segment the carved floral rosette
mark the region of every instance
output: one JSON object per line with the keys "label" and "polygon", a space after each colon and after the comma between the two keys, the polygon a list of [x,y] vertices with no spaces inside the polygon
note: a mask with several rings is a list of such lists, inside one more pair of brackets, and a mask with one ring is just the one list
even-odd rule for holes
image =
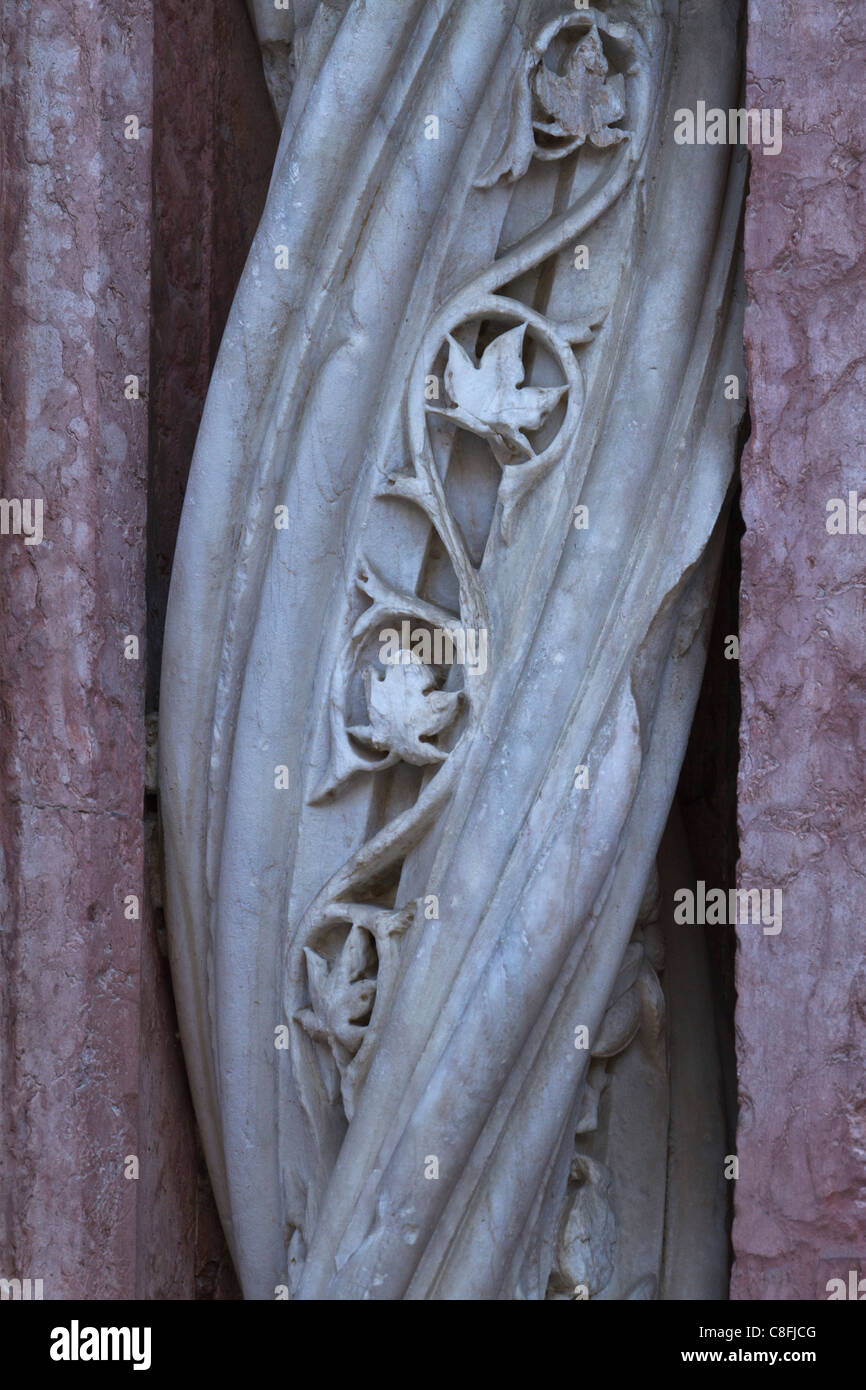
{"label": "carved floral rosette", "polygon": [[[220,351],[193,464],[173,574],[161,707],[161,789],[172,961],[188,1067],[214,1188],[246,1297],[321,1298],[716,1297],[725,1282],[717,1171],[682,1174],[682,1153],[702,1165],[683,1128],[685,1086],[714,1085],[712,1047],[688,1034],[686,948],[667,939],[654,868],[696,700],[741,408],[722,393],[725,374],[742,373],[736,254],[744,166],[731,150],[674,146],[671,113],[700,99],[727,107],[738,89],[736,4],[635,1],[600,10],[506,0],[373,0],[319,7],[294,54],[294,82],[268,201]],[[689,955],[694,998],[706,966]]]}

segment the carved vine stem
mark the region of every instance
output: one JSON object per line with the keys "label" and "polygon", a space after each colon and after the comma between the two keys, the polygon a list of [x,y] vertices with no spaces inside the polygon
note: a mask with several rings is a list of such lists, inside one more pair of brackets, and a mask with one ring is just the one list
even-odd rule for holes
{"label": "carved vine stem", "polygon": [[[561,460],[573,443],[583,407],[584,382],[574,348],[591,341],[597,322],[559,324],[500,290],[580,237],[615,204],[629,184],[643,156],[651,122],[648,54],[642,37],[632,25],[607,23],[598,12],[567,15],[544,26],[525,55],[517,87],[510,143],[477,182],[485,188],[501,177],[520,178],[532,158],[563,158],[589,139],[598,147],[618,146],[609,167],[571,207],[532,232],[454,293],[427,325],[411,370],[404,406],[409,449],[409,471],[392,476],[379,496],[397,496],[420,508],[441,540],[457,578],[460,604],[459,619],[416,595],[395,590],[367,558],[359,563],[354,584],[371,602],[355,622],[348,645],[336,663],[331,682],[331,768],[313,801],[335,794],[353,773],[384,770],[406,756],[408,734],[397,749],[373,742],[377,753],[358,752],[357,737],[371,737],[371,729],[346,729],[340,714],[364,644],[385,619],[405,615],[448,631],[488,628],[488,608],[484,587],[450,507],[430,439],[431,413],[486,436],[504,472],[498,495],[498,523],[504,546],[511,540],[520,501]],[[384,1017],[397,974],[396,942],[415,918],[416,901],[392,910],[361,900],[366,886],[398,863],[419,841],[451,793],[460,765],[458,748],[473,739],[496,666],[496,652],[491,652],[488,673],[474,678],[471,692],[463,692],[465,724],[449,751],[412,744],[410,761],[437,763],[411,807],[397,816],[357,849],[323,887],[303,917],[287,952],[287,981],[299,980],[305,970],[312,1004],[290,1015],[311,1041],[326,1045],[336,1063],[346,1116],[350,1119],[375,1041],[373,1017]],[[469,412],[459,398],[446,408],[427,403],[424,389],[433,361],[447,342],[464,382],[485,367],[472,364],[453,337],[461,326],[481,321],[516,323],[521,334],[510,344],[496,338],[498,363],[519,399],[517,362],[509,359],[528,330],[550,353],[564,374],[562,388],[528,388],[538,419],[563,395],[566,412],[551,442],[537,454],[504,412],[486,422]],[[584,35],[567,60],[572,86],[545,67],[544,58],[554,38],[575,29]],[[420,708],[426,699],[444,722],[457,707],[457,695],[429,693],[416,673],[413,694]],[[341,955],[330,969],[316,949],[324,934],[340,925],[347,931]],[[609,78],[601,35],[625,58],[624,71]],[[614,128],[624,112],[624,77],[631,78],[632,132]],[[536,143],[538,133],[565,141],[558,148]],[[533,116],[533,94],[547,108],[548,118]],[[294,1049],[311,1044],[293,1032]]]}

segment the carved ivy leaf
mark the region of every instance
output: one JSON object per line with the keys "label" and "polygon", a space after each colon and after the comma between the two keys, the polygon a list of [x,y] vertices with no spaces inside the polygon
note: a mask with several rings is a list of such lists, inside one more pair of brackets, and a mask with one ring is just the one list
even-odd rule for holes
{"label": "carved ivy leaf", "polygon": [[525,374],[522,353],[526,324],[521,324],[496,338],[487,348],[477,365],[459,343],[449,334],[449,357],[445,372],[445,386],[453,405],[451,409],[431,408],[490,441],[494,453],[501,466],[533,455],[534,451],[523,431],[539,429],[568,387],[526,387],[521,385]]}
{"label": "carved ivy leaf", "polygon": [[586,1285],[590,1298],[595,1298],[607,1285],[614,1274],[617,1237],[616,1221],[611,1203],[612,1174],[609,1168],[586,1155],[578,1154],[572,1161],[570,1172],[569,1199],[556,1243],[556,1258],[551,1277],[552,1290],[558,1293],[572,1290],[578,1285]]}
{"label": "carved ivy leaf", "polygon": [[664,1019],[664,995],[656,973],[647,957],[644,945],[638,941],[633,941],[626,950],[622,967],[615,983],[599,1034],[592,1048],[592,1058],[612,1058],[624,1050],[643,1026],[648,1041],[655,1041],[660,1036]]}
{"label": "carved ivy leaf", "polygon": [[549,135],[569,137],[579,145],[589,139],[597,148],[605,148],[627,139],[627,133],[614,127],[613,123],[622,119],[626,111],[624,81],[620,74],[609,75],[608,63],[597,28],[595,24],[568,56],[561,77],[542,64],[535,70],[534,83],[536,96],[553,121],[540,127]]}
{"label": "carved ivy leaf", "polygon": [[430,667],[401,650],[396,664],[387,666],[382,676],[370,666],[362,673],[370,725],[350,728],[351,734],[404,761],[419,766],[443,761],[446,754],[428,741],[449,726],[457,716],[461,697],[460,692],[450,693],[435,689],[436,677]]}
{"label": "carved ivy leaf", "polygon": [[365,1024],[357,1022],[370,1013],[376,994],[376,979],[369,977],[369,971],[376,965],[376,951],[370,936],[357,925],[353,925],[335,962],[331,966],[325,958],[309,947],[304,948],[311,1005],[297,1014],[298,1020],[312,1038],[327,1044],[338,1058],[340,1047],[353,1056],[361,1045],[365,1032]]}
{"label": "carved ivy leaf", "polygon": [[639,1029],[641,1020],[641,997],[637,985],[644,959],[643,946],[633,941],[627,948],[621,969],[615,982],[599,1033],[593,1043],[592,1052],[593,1057],[606,1058],[614,1057],[625,1049],[633,1039]]}
{"label": "carved ivy leaf", "polygon": [[[502,177],[513,183],[525,174],[533,158],[558,159],[572,153],[588,141],[599,148],[610,147],[628,138],[628,133],[614,127],[625,116],[625,86],[622,74],[610,73],[597,25],[593,26],[569,53],[562,74],[557,74],[545,66],[543,54],[534,49],[525,51],[521,69],[516,75],[506,128],[499,141],[498,152],[475,182],[479,188],[490,188]],[[539,148],[536,142],[536,132],[567,140],[565,145]]]}

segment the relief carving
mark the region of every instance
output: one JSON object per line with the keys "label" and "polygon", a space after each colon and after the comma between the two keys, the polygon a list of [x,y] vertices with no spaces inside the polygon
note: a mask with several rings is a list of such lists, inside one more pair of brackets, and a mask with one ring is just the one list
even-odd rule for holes
{"label": "relief carving", "polygon": [[[674,147],[671,112],[705,90],[721,106],[738,90],[737,5],[645,0],[576,12],[545,0],[368,0],[367,4],[297,6],[281,41],[291,45],[293,83],[269,199],[217,363],[194,462],[173,578],[161,712],[161,775],[173,964],[188,1065],[217,1199],[247,1298],[538,1298],[671,1296],[664,1253],[672,1097],[663,944],[654,868],[698,691],[741,410],[722,396],[723,374],[741,369],[737,250],[744,164],[737,152]],[[715,1269],[693,1272],[700,1298],[724,1285],[725,1235],[707,1172],[688,1236],[717,1252]],[[633,1180],[639,1145],[648,1180]]]}

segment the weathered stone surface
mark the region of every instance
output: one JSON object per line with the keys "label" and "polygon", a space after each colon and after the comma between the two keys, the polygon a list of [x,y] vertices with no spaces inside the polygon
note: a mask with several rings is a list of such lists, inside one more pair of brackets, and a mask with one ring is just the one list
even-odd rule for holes
{"label": "weathered stone surface", "polygon": [[[125,895],[142,896],[144,530],[146,490],[150,165],[151,31],[147,4],[26,2],[2,4],[2,261],[2,496],[44,500],[44,540],[28,547],[21,536],[0,535],[0,659],[3,1021],[0,1275],[43,1279],[45,1298],[134,1296],[137,1183],[124,1177],[124,1159],[137,1153],[136,1106],[139,1024],[139,921],[124,918]],[[132,373],[140,378],[140,399],[125,399],[125,380]],[[126,635],[139,637],[139,659],[125,659]],[[125,139],[126,116],[140,119],[139,139]]]}
{"label": "weathered stone surface", "polygon": [[[3,4],[2,215],[2,497],[44,499],[44,542],[27,547],[22,536],[0,535],[2,774],[0,782],[0,1000],[3,1016],[0,1277],[42,1278],[45,1298],[215,1298],[236,1296],[236,1285],[199,1156],[162,944],[153,806],[144,817],[145,665],[157,671],[164,593],[182,491],[209,372],[266,187],[277,133],[244,0],[189,6],[174,0],[135,6],[115,0],[107,5]],[[145,523],[150,412],[155,436],[150,502],[152,603],[145,651]],[[156,201],[151,200],[151,11],[156,23],[157,116]],[[150,226],[155,226],[154,340],[150,343]],[[123,638],[139,637],[139,660],[124,659]],[[141,1161],[138,1181],[123,1177],[128,1154]],[[139,400],[123,396],[129,374],[140,377]],[[124,916],[126,894],[139,898],[139,919]],[[139,139],[124,138],[128,115],[139,117]]]}
{"label": "weathered stone surface", "polygon": [[[172,960],[189,1074],[217,1198],[246,1297],[451,1299],[573,1297],[580,1283],[601,1298],[718,1297],[727,1287],[721,1161],[687,1163],[667,1134],[699,1094],[712,1111],[712,1068],[671,1010],[672,1083],[668,1088],[651,876],[697,697],[741,408],[710,387],[711,373],[740,370],[741,327],[732,267],[746,161],[663,138],[678,108],[709,96],[727,105],[739,90],[736,4],[633,3],[615,21],[542,2],[320,4],[303,42],[274,177],[209,389],[175,556],[162,677],[160,771]],[[378,648],[392,619],[489,639],[490,663],[466,675],[435,655],[417,669]],[[670,973],[692,999],[685,1016],[714,1041],[688,959]],[[585,237],[590,274],[578,273],[574,246]]]}
{"label": "weathered stone surface", "polygon": [[784,149],[776,158],[754,153],[746,235],[747,282],[750,298],[746,327],[753,433],[743,464],[743,556],[741,662],[743,710],[740,786],[741,886],[783,889],[784,927],[775,938],[750,925],[740,927],[737,1010],[741,1109],[732,1291],[736,1298],[826,1298],[827,1281],[863,1264],[866,1253],[866,954],[863,875],[864,653],[863,587],[866,580],[866,536],[827,534],[827,501],[866,491],[863,472],[866,315],[863,288],[866,212],[863,167],[866,127],[862,98],[866,10],[835,0],[793,7],[782,0],[751,0],[748,105],[783,108]]}
{"label": "weathered stone surface", "polygon": [[[123,660],[123,636],[144,633],[144,509],[148,410],[154,426],[149,616],[151,696],[156,692],[161,625],[176,522],[207,381],[273,161],[276,133],[242,0],[158,0],[155,9],[158,103],[153,384],[147,380],[150,196],[150,3],[2,0],[2,210],[0,496],[45,499],[44,544],[0,535],[0,1008],[5,1029],[0,1064],[0,1275],[43,1278],[46,1297],[231,1297],[233,1281],[197,1149],[159,937],[159,907],[151,917],[143,867],[144,663]],[[863,1198],[866,968],[857,888],[862,850],[862,537],[827,535],[825,502],[862,487],[862,200],[864,16],[838,0],[792,9],[778,0],[752,0],[749,105],[785,108],[783,154],[754,157],[747,244],[753,441],[744,463],[743,728],[741,885],[784,888],[786,917],[778,939],[741,928],[738,1007],[742,1109],[733,1296],[824,1298],[827,1280],[864,1267]],[[142,919],[123,918],[125,893],[140,895]],[[139,141],[123,139],[124,116],[143,118]],[[123,399],[127,373],[141,376],[141,400]],[[124,1157],[141,1157],[140,1182],[123,1179]]]}
{"label": "weathered stone surface", "polygon": [[[261,56],[243,0],[209,0],[192,6],[181,0],[156,0],[154,7],[154,160],[151,439],[150,487],[148,509],[148,709],[156,710],[164,611],[178,519],[204,397],[231,300],[264,200],[279,134],[263,77]],[[240,1296],[201,1158],[179,1040],[164,945],[161,905],[152,903],[142,938],[141,1113],[142,1180],[139,1197],[138,1292],[144,1298],[216,1299]],[[151,862],[159,864],[156,820],[149,824]]]}

